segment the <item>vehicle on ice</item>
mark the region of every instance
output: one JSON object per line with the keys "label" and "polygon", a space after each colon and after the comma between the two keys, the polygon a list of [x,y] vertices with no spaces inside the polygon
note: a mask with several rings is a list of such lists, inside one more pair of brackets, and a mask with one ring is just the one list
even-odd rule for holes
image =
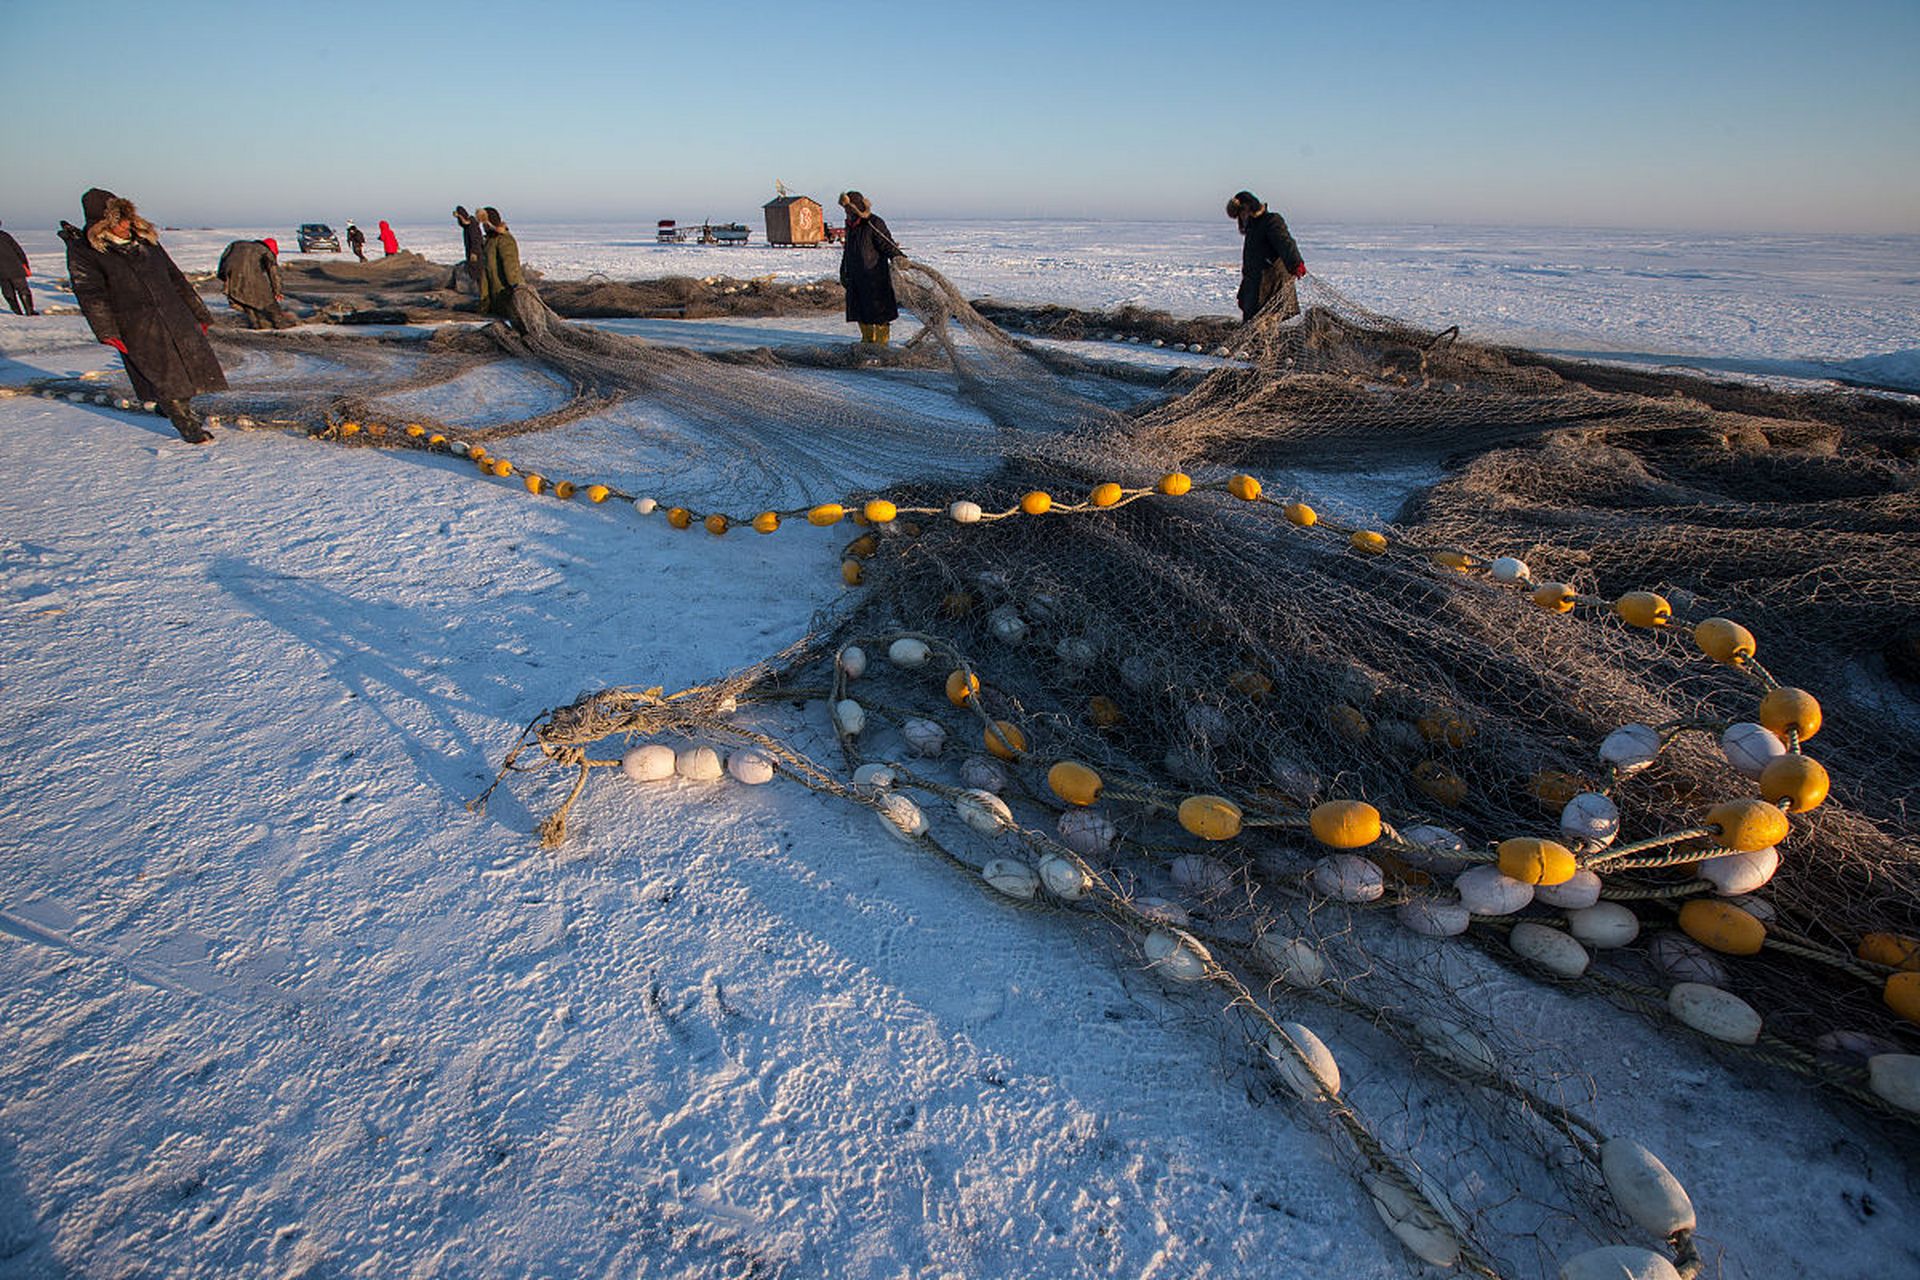
{"label": "vehicle on ice", "polygon": [[311,223],[300,225],[297,231],[298,252],[307,253],[321,250],[339,252],[341,248],[339,238],[328,224]]}

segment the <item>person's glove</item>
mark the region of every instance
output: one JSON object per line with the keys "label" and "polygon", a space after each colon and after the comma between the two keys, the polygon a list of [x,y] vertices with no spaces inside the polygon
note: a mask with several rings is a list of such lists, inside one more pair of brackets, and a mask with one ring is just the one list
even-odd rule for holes
{"label": "person's glove", "polygon": [[199,329],[203,336],[207,334],[210,326],[206,323],[199,323]]}
{"label": "person's glove", "polygon": [[128,354],[128,349],[124,341],[118,337],[105,338],[101,340],[102,344],[111,346],[124,356]]}
{"label": "person's glove", "polygon": [[1292,274],[1296,277],[1304,277],[1307,273],[1307,269],[1305,263],[1301,262],[1293,268]]}

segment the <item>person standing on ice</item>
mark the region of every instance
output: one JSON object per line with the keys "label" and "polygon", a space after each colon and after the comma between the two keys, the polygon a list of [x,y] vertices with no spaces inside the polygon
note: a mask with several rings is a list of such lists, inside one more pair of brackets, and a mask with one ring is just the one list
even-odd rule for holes
{"label": "person standing on ice", "polygon": [[845,238],[839,276],[846,293],[846,319],[859,325],[862,342],[882,347],[889,343],[890,323],[900,315],[893,286],[890,265],[896,259],[905,262],[905,254],[895,242],[884,220],[873,214],[869,200],[859,191],[843,192],[837,201],[846,214]]}
{"label": "person standing on ice", "polygon": [[138,397],[156,402],[185,441],[199,445],[213,439],[190,404],[193,395],[227,388],[224,374],[205,335],[212,316],[160,243],[156,227],[138,214],[135,204],[96,187],[82,195],[83,229],[62,224],[73,294],[98,341],[118,351]]}
{"label": "person standing on ice", "polygon": [[385,256],[390,256],[398,252],[399,245],[395,234],[386,220],[380,220],[378,226],[378,237],[383,247]]}
{"label": "person standing on ice", "polygon": [[476,294],[480,294],[485,262],[485,234],[481,223],[462,206],[456,206],[452,215],[462,231],[465,257],[465,266],[475,288]]}
{"label": "person standing on ice", "polygon": [[5,300],[14,313],[26,316],[36,315],[28,280],[32,271],[27,257],[11,233],[0,230],[0,293],[4,293]]}
{"label": "person standing on ice", "polygon": [[481,280],[481,311],[512,320],[512,295],[524,282],[517,243],[496,207],[481,208],[479,218],[485,232],[485,251]]}
{"label": "person standing on ice", "polygon": [[279,305],[283,297],[276,241],[269,238],[262,240],[242,240],[231,243],[220,258],[216,273],[223,284],[228,302],[245,317],[251,330],[292,328],[296,323]]}
{"label": "person standing on ice", "polygon": [[1236,297],[1246,323],[1278,296],[1281,300],[1280,319],[1286,319],[1299,314],[1295,279],[1306,275],[1306,266],[1284,220],[1251,192],[1242,190],[1227,201],[1226,213],[1236,220],[1244,239],[1242,280]]}
{"label": "person standing on ice", "polygon": [[355,254],[359,261],[363,263],[367,261],[365,250],[366,239],[363,231],[350,220],[346,224],[346,236],[349,249]]}

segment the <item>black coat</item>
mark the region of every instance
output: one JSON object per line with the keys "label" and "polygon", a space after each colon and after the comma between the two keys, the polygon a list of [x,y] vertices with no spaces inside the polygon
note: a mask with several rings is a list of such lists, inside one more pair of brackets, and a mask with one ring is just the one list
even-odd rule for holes
{"label": "black coat", "polygon": [[890,323],[900,315],[891,277],[890,260],[903,255],[883,220],[876,216],[848,220],[839,278],[846,291],[846,319],[852,322],[870,324]]}
{"label": "black coat", "polygon": [[261,310],[271,309],[282,293],[280,272],[276,257],[263,241],[243,240],[231,243],[220,259],[216,274],[223,283],[226,295],[232,303]]}
{"label": "black coat", "polygon": [[226,389],[226,379],[200,326],[211,323],[210,314],[165,250],[157,243],[137,239],[96,249],[79,228],[62,228],[73,292],[96,338],[121,340],[126,346],[125,364],[136,393],[144,400],[186,399],[202,392]]}
{"label": "black coat", "polygon": [[482,264],[486,255],[485,234],[482,226],[478,219],[472,219],[462,225],[465,257],[467,262],[476,265]]}
{"label": "black coat", "polygon": [[26,279],[28,272],[28,260],[18,243],[10,233],[0,230],[0,278],[11,280]]}
{"label": "black coat", "polygon": [[1262,280],[1277,261],[1290,276],[1304,261],[1284,221],[1277,213],[1263,211],[1248,222],[1244,229],[1243,276],[1236,298],[1244,315],[1250,317],[1259,310],[1262,300]]}

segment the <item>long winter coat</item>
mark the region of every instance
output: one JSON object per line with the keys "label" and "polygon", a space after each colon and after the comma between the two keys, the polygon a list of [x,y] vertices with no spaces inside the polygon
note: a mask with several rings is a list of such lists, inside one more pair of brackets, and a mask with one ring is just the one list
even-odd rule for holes
{"label": "long winter coat", "polygon": [[503,229],[488,232],[481,281],[481,310],[488,313],[503,316],[511,316],[510,304],[513,290],[524,283],[517,243],[510,231]]}
{"label": "long winter coat", "polygon": [[18,243],[10,233],[0,230],[0,279],[23,280],[30,275],[28,260]]}
{"label": "long winter coat", "polygon": [[281,277],[276,255],[260,240],[242,240],[231,243],[222,256],[217,268],[217,276],[223,282],[227,298],[233,303],[261,310],[270,310],[281,295]]}
{"label": "long winter coat", "polygon": [[[1243,229],[1243,276],[1236,298],[1244,316],[1249,319],[1272,297],[1303,262],[1296,244],[1281,216],[1263,208],[1261,212],[1249,220]],[[1279,271],[1273,270],[1277,262]]]}
{"label": "long winter coat", "polygon": [[201,327],[211,322],[211,315],[157,239],[148,240],[138,236],[122,244],[102,240],[98,249],[81,229],[62,226],[73,293],[97,340],[121,339],[127,349],[123,360],[136,392],[143,400],[187,399],[202,392],[226,389],[227,382]]}
{"label": "long winter coat", "polygon": [[466,261],[479,267],[485,261],[485,238],[484,229],[478,219],[471,219],[462,225],[462,231]]}
{"label": "long winter coat", "polygon": [[848,321],[866,324],[885,324],[897,319],[900,313],[891,278],[890,260],[903,255],[882,218],[870,215],[864,218],[849,217],[839,275],[846,292],[846,317]]}

